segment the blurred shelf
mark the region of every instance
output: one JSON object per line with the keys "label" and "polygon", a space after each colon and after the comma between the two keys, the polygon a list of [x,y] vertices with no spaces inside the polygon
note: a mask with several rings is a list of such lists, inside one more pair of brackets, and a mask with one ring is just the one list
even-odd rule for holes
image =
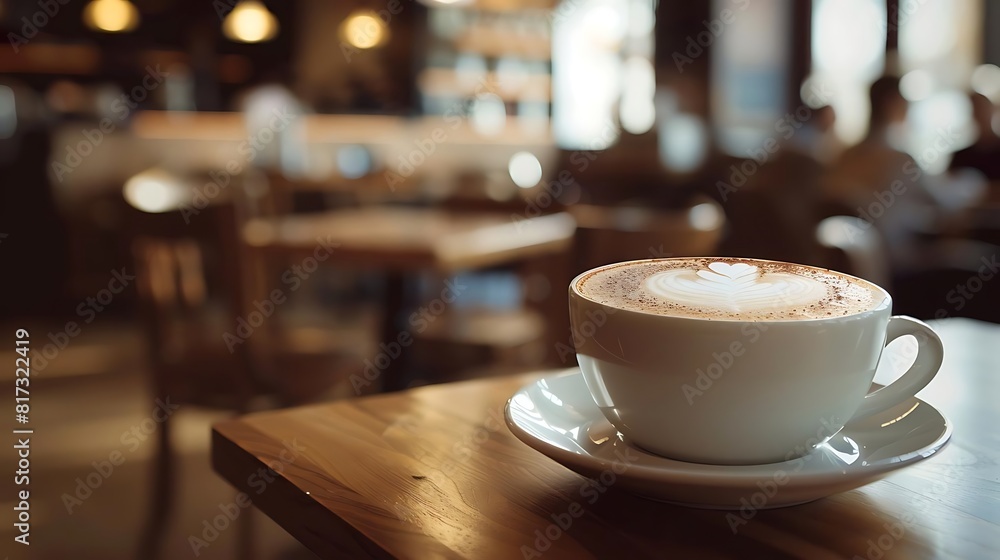
{"label": "blurred shelf", "polygon": [[474,53],[493,58],[516,57],[532,60],[551,60],[551,43],[548,37],[531,34],[501,32],[489,27],[479,27],[468,31],[454,40],[455,49],[460,52]]}
{"label": "blurred shelf", "polygon": [[519,84],[511,84],[509,79],[496,72],[489,72],[481,79],[464,75],[454,69],[442,68],[426,68],[418,75],[418,86],[423,95],[445,97],[475,97],[483,93],[494,93],[506,102],[530,101],[551,102],[551,76],[547,74],[524,74],[517,77]]}

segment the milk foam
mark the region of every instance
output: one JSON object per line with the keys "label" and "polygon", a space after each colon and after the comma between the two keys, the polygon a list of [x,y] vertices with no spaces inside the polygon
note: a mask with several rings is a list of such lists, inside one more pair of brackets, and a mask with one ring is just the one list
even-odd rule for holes
{"label": "milk foam", "polygon": [[885,294],[873,286],[834,272],[792,264],[724,258],[706,259],[655,260],[609,267],[586,276],[579,282],[579,288],[587,297],[616,307],[660,314],[713,319],[790,320],[844,316],[873,309],[884,300]]}

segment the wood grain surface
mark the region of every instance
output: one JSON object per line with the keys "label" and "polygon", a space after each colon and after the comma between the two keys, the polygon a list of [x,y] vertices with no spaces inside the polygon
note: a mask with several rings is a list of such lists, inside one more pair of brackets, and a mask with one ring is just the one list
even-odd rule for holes
{"label": "wood grain surface", "polygon": [[951,445],[930,459],[865,487],[796,507],[756,512],[745,524],[733,524],[726,512],[666,505],[593,484],[531,449],[512,436],[503,423],[503,403],[520,386],[536,378],[536,374],[425,387],[404,392],[253,415],[215,425],[212,457],[216,471],[253,500],[254,504],[322,558],[535,558],[558,559],[605,558],[913,558],[1000,558],[1000,405],[1000,326],[958,319],[934,323],[944,340],[947,354],[942,373],[919,395],[946,414],[955,426]]}

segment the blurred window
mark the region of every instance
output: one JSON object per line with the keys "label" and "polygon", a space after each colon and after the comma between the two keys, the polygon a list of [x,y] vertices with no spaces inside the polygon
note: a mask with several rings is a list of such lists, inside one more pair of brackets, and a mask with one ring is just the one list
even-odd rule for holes
{"label": "blurred window", "polygon": [[557,144],[564,149],[603,149],[617,141],[618,131],[615,119],[622,81],[623,62],[619,53],[627,32],[627,4],[616,0],[566,0],[554,11],[552,37],[553,90],[553,128]]}
{"label": "blurred window", "polygon": [[705,22],[705,30],[695,37],[701,44],[708,43],[712,48],[711,81],[713,86],[711,97],[713,119],[720,147],[731,154],[742,156],[775,134],[775,125],[786,112],[787,69],[789,65],[788,54],[790,50],[790,0],[776,0],[768,2],[738,2],[731,0],[714,0],[712,4],[712,20]]}
{"label": "blurred window", "polygon": [[1000,101],[997,80],[980,79],[989,71],[976,71],[981,59],[983,0],[901,0],[899,18],[899,61],[902,74],[901,91],[911,103],[908,113],[908,130],[905,147],[926,171],[941,172],[948,166],[948,154],[966,146],[974,140],[975,130],[971,120],[971,106],[967,94],[969,83],[977,87],[995,102]]}
{"label": "blurred window", "polygon": [[[861,140],[867,132],[870,112],[868,90],[872,82],[883,73],[885,66],[885,47],[887,25],[885,0],[814,0],[812,12],[812,75],[807,86],[828,93],[837,116],[835,132],[845,143],[852,144]],[[901,0],[901,5],[911,0]]]}
{"label": "blurred window", "polygon": [[653,31],[655,20],[653,0],[564,0],[552,14],[553,128],[557,144],[564,149],[604,149],[617,141],[621,127],[631,134],[642,134],[651,130],[655,123],[655,78],[651,60],[654,49]]}

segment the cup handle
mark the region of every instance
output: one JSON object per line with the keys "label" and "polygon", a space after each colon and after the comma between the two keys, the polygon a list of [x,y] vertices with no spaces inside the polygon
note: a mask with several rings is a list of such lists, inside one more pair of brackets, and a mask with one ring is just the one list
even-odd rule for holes
{"label": "cup handle", "polygon": [[852,419],[859,419],[886,410],[903,402],[912,397],[933,379],[942,364],[944,353],[943,345],[938,335],[925,323],[908,316],[892,316],[888,324],[885,345],[904,335],[913,335],[918,341],[918,351],[915,361],[905,373],[892,383],[866,396]]}

